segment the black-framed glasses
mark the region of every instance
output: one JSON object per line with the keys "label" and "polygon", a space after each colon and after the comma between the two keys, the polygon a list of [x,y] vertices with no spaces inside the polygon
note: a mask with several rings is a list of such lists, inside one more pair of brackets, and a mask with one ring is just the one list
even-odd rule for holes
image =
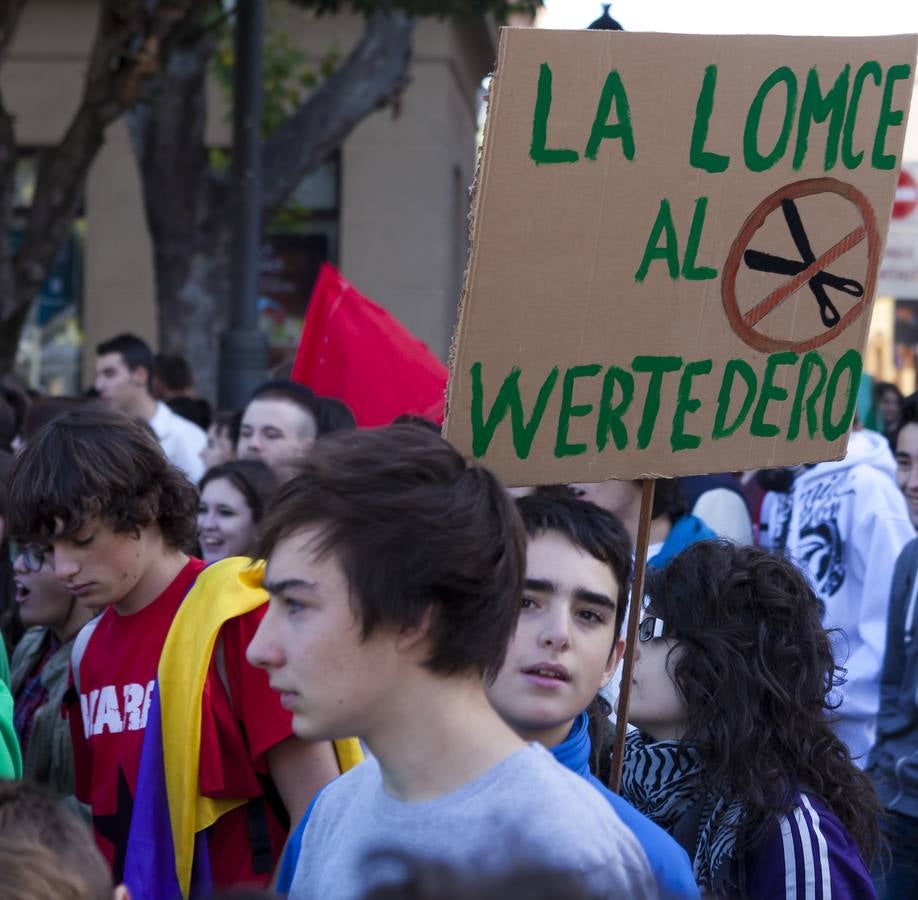
{"label": "black-framed glasses", "polygon": [[8,542],[10,562],[15,563],[20,557],[22,560],[22,564],[27,572],[34,573],[40,571],[46,561],[47,555],[46,550],[33,544],[27,544],[21,543],[11,538]]}
{"label": "black-framed glasses", "polygon": [[665,622],[660,618],[655,616],[646,616],[640,623],[638,633],[638,637],[641,642],[645,642],[664,637]]}

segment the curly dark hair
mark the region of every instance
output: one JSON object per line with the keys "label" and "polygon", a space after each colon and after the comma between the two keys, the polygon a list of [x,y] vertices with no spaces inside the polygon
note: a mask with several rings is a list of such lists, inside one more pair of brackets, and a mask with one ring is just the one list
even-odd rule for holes
{"label": "curly dark hair", "polygon": [[650,612],[663,620],[666,636],[676,639],[683,650],[671,664],[675,684],[686,705],[688,726],[682,740],[696,746],[703,760],[706,789],[742,803],[746,815],[736,844],[740,852],[760,847],[773,831],[778,817],[790,811],[798,788],[818,796],[833,811],[857,843],[868,865],[877,850],[879,805],[868,778],[851,761],[847,747],[832,731],[830,691],[841,682],[827,632],[820,622],[820,604],[802,572],[790,562],[758,548],[706,540],[690,546],[662,569],[648,569],[646,592]]}
{"label": "curly dark hair", "polygon": [[8,483],[8,526],[10,535],[20,541],[46,543],[53,538],[70,536],[79,530],[86,520],[97,515],[115,531],[135,534],[155,523],[168,547],[183,549],[193,545],[196,538],[197,491],[180,470],[171,465],[151,433],[129,417],[96,404],[89,404],[55,418],[42,427],[14,460]]}

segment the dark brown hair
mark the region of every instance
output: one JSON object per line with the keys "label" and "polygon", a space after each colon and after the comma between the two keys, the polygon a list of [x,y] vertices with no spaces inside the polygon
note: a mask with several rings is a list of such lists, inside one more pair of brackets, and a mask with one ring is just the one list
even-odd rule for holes
{"label": "dark brown hair", "polygon": [[76,533],[87,519],[97,515],[115,531],[138,535],[143,528],[157,524],[168,547],[185,548],[194,542],[196,534],[197,492],[180,470],[171,465],[153,436],[128,417],[93,403],[55,418],[39,430],[14,461],[8,482],[9,533],[21,541],[46,542],[52,538]]}
{"label": "dark brown hair", "polygon": [[846,747],[831,729],[832,690],[840,681],[828,634],[821,624],[819,602],[803,574],[790,561],[754,547],[739,546],[723,541],[702,541],[687,548],[662,569],[648,569],[646,590],[650,612],[664,620],[664,636],[674,638],[684,650],[672,664],[673,679],[686,707],[687,730],[682,740],[698,747],[709,791],[740,801],[746,813],[737,845],[742,849],[759,847],[774,829],[779,816],[789,813],[798,788],[818,796],[836,815],[859,846],[868,864],[877,846],[879,805],[867,776],[853,765]]}
{"label": "dark brown hair", "polygon": [[156,368],[154,355],[148,344],[141,338],[131,333],[122,333],[98,344],[96,348],[97,356],[113,354],[120,354],[128,370],[132,372],[142,366],[147,373],[146,384],[148,391],[152,388],[152,381]]}
{"label": "dark brown hair", "polygon": [[[671,525],[688,513],[689,509],[682,495],[680,478],[659,478],[656,482],[651,513],[651,518],[655,519],[665,516],[669,518]],[[642,483],[641,479],[634,482],[640,487]]]}
{"label": "dark brown hair", "polygon": [[242,413],[241,411],[232,409],[225,409],[215,412],[211,423],[215,428],[218,434],[221,432],[226,432],[234,451],[238,442]]}
{"label": "dark brown hair", "polygon": [[232,460],[212,467],[205,472],[199,483],[199,490],[202,494],[204,489],[209,482],[221,479],[228,481],[245,499],[252,514],[252,523],[258,523],[263,517],[272,494],[277,486],[277,480],[273,471],[261,460],[242,459],[244,460]]}
{"label": "dark brown hair", "polygon": [[619,638],[627,603],[632,567],[631,539],[624,526],[616,516],[592,502],[577,499],[573,492],[567,493],[542,491],[520,498],[515,502],[530,540],[545,531],[555,531],[576,547],[609,567],[615,579],[618,591],[613,642]]}
{"label": "dark brown hair", "polygon": [[177,391],[186,390],[194,387],[194,377],[190,364],[184,356],[177,354],[158,353],[154,359],[156,377],[171,391]]}
{"label": "dark brown hair", "polygon": [[85,402],[85,398],[66,396],[42,396],[33,400],[25,417],[22,432],[24,440],[28,441],[48,422],[68,411],[78,408]]}
{"label": "dark brown hair", "polygon": [[899,435],[906,425],[914,424],[918,424],[918,391],[904,399],[900,405],[900,414],[895,433],[890,440],[894,454],[896,452]]}
{"label": "dark brown hair", "polygon": [[13,456],[0,448],[0,516],[5,518],[7,510],[7,486],[9,473],[12,466]]}
{"label": "dark brown hair", "polygon": [[402,872],[402,877],[391,881],[387,880],[369,890],[362,900],[508,900],[558,900],[601,900],[610,894],[588,883],[583,872],[572,869],[554,868],[548,863],[540,864],[531,860],[527,848],[510,846],[507,856],[508,861],[518,860],[517,864],[503,871],[494,871],[485,867],[459,868],[438,861],[413,858],[394,850],[375,853],[369,856],[367,864],[377,869],[385,866],[384,871]]}
{"label": "dark brown hair", "polygon": [[0,886],[0,898],[14,900],[42,900],[51,896],[63,900],[112,900],[112,884],[107,865],[93,842],[91,830],[43,789],[31,783],[19,781],[0,782],[0,871],[4,872]]}
{"label": "dark brown hair", "polygon": [[378,429],[337,432],[318,439],[297,476],[280,487],[263,522],[255,556],[268,558],[279,541],[303,528],[318,526],[322,533],[318,553],[334,553],[349,583],[364,639],[378,628],[399,632],[419,625],[431,609],[429,670],[443,674],[475,671],[492,678],[502,667],[508,643],[516,627],[525,569],[525,535],[515,506],[495,477],[486,469],[470,464],[440,436],[415,426],[395,425]]}
{"label": "dark brown hair", "polygon": [[336,398],[317,395],[315,399],[316,405],[317,436],[322,436],[336,431],[353,429],[357,427],[353,413],[346,403]]}
{"label": "dark brown hair", "polygon": [[297,382],[287,379],[276,379],[264,383],[254,390],[246,406],[257,400],[285,400],[294,405],[310,417],[318,432],[320,414],[318,398],[310,388]]}

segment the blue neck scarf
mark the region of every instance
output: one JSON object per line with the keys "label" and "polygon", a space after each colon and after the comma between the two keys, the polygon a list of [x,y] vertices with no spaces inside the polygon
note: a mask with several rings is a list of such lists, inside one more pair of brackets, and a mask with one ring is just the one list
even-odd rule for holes
{"label": "blue neck scarf", "polygon": [[585,777],[590,774],[589,762],[592,748],[589,732],[589,715],[584,711],[576,718],[566,739],[561,744],[549,749],[557,761],[580,776]]}

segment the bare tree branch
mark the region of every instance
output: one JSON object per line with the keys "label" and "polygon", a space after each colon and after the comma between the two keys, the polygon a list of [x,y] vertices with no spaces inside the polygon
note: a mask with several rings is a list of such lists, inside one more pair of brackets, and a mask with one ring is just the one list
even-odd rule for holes
{"label": "bare tree branch", "polygon": [[41,286],[57,251],[72,224],[91,162],[104,141],[105,130],[137,97],[144,84],[157,72],[171,35],[180,24],[206,5],[206,0],[160,0],[151,8],[140,0],[106,0],[101,6],[97,34],[90,55],[82,100],[60,143],[43,154],[37,172],[35,193],[24,236],[15,261],[15,296],[0,297],[0,313],[11,313],[11,307],[29,303]]}
{"label": "bare tree branch", "polygon": [[280,208],[305,175],[322,163],[343,141],[355,126],[371,112],[391,101],[403,91],[407,84],[415,19],[399,11],[376,12],[369,17],[362,37],[348,58],[281,126],[264,144],[264,171],[263,208],[265,220]]}

